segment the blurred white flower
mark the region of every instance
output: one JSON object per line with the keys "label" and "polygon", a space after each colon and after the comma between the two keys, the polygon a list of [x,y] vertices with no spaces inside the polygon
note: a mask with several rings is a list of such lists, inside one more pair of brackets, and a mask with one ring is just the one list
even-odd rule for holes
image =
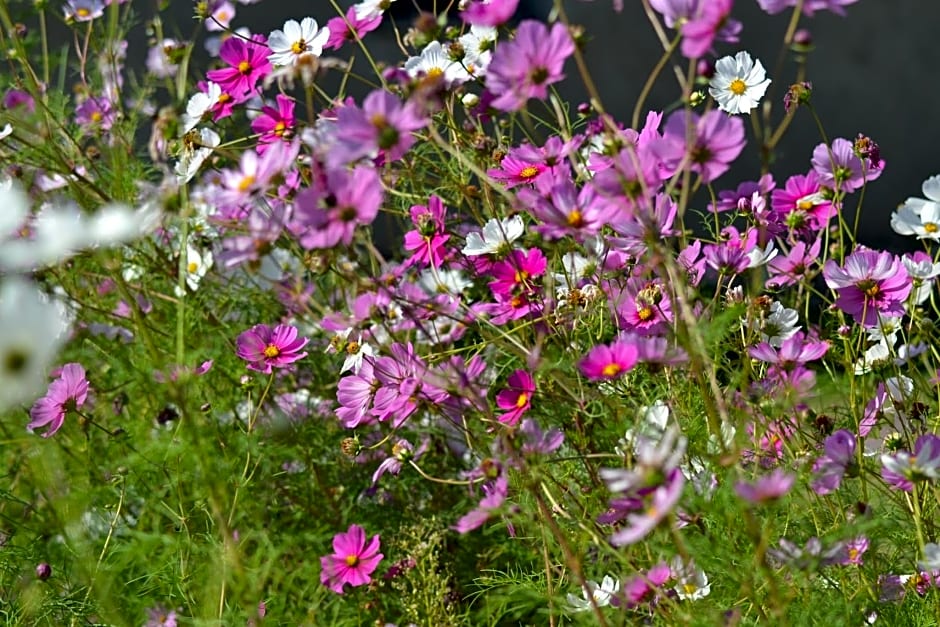
{"label": "blurred white flower", "polygon": [[[620,582],[609,575],[605,576],[600,585],[593,581],[589,580],[585,582],[585,586],[582,590],[582,598],[570,593],[567,596],[568,602],[573,610],[577,612],[588,611],[592,610],[595,604],[598,607],[604,607],[609,605],[613,596],[619,592],[620,588]],[[593,605],[591,600],[593,597]]]}
{"label": "blurred white flower", "polygon": [[156,203],[147,204],[138,211],[117,202],[105,205],[87,215],[76,205],[72,203],[60,205],[46,204],[30,223],[27,217],[28,211],[27,199],[16,187],[4,188],[0,185],[0,206],[5,206],[5,214],[0,220],[0,270],[17,272],[32,270],[62,261],[84,249],[123,243],[140,237],[157,226],[161,211]]}
{"label": "blurred white flower", "polygon": [[56,356],[59,348],[66,338],[68,329],[65,308],[41,292],[31,283],[17,277],[7,277],[0,286],[0,412],[18,404],[32,401],[45,389],[46,373]]}

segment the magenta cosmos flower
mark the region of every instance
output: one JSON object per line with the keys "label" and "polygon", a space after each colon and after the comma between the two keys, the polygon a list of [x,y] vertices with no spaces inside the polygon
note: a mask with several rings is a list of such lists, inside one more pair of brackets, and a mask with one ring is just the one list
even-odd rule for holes
{"label": "magenta cosmos flower", "polygon": [[306,356],[307,352],[299,352],[308,342],[308,338],[298,338],[298,329],[289,325],[277,325],[273,327],[263,324],[258,324],[241,334],[237,339],[237,347],[236,354],[247,362],[249,369],[267,374],[271,374],[273,367],[282,368]]}
{"label": "magenta cosmos flower", "polygon": [[343,594],[346,582],[355,587],[371,583],[371,575],[376,569],[384,555],[380,553],[380,539],[378,534],[374,535],[367,545],[364,529],[358,525],[352,524],[346,533],[340,533],[333,537],[333,554],[321,557],[321,583],[338,594]]}
{"label": "magenta cosmos flower", "polygon": [[912,282],[902,262],[894,254],[858,247],[845,261],[845,265],[841,267],[834,260],[830,260],[824,265],[823,274],[828,286],[837,292],[836,306],[854,318],[856,322],[867,327],[872,327],[878,324],[878,316],[899,317],[905,314],[904,303],[912,288]]}
{"label": "magenta cosmos flower", "polygon": [[404,248],[412,254],[405,265],[417,265],[422,268],[429,266],[436,268],[441,266],[447,254],[446,244],[450,237],[444,230],[445,226],[444,219],[446,209],[439,197],[432,195],[429,199],[428,206],[416,205],[411,207],[410,213],[413,224],[416,228],[406,233],[404,237]]}
{"label": "magenta cosmos flower", "polygon": [[47,438],[55,434],[62,426],[67,412],[75,410],[83,405],[87,398],[89,387],[84,368],[79,363],[69,363],[62,367],[59,377],[49,385],[46,395],[35,402],[30,411],[31,421],[27,426],[29,431],[48,425],[47,429],[42,435]]}
{"label": "magenta cosmos flower", "polygon": [[550,31],[546,25],[538,21],[526,20],[521,23],[513,40],[500,45],[493,54],[487,75],[487,88],[495,96],[491,106],[502,111],[513,111],[521,109],[530,98],[546,98],[548,86],[561,80],[564,76],[562,72],[565,60],[574,52],[574,44],[564,24],[555,23]]}
{"label": "magenta cosmos flower", "polygon": [[496,397],[496,403],[499,408],[506,411],[497,418],[501,423],[513,426],[517,424],[522,416],[531,406],[531,400],[536,388],[533,377],[526,370],[516,370],[507,379],[508,388],[499,392]]}
{"label": "magenta cosmos flower", "polygon": [[515,12],[520,0],[472,0],[460,14],[463,21],[471,25],[495,27],[501,25],[509,20]]}
{"label": "magenta cosmos flower", "polygon": [[329,39],[323,48],[334,50],[338,49],[348,42],[353,42],[378,28],[381,24],[384,15],[380,12],[359,17],[355,6],[351,6],[347,11],[345,18],[341,16],[334,17],[327,22],[327,28],[329,32]]}
{"label": "magenta cosmos flower", "polygon": [[611,380],[620,377],[634,367],[638,360],[638,349],[632,344],[621,340],[608,345],[597,345],[581,360],[579,367],[583,375],[592,380]]}
{"label": "magenta cosmos flower", "polygon": [[261,115],[252,120],[251,125],[252,132],[260,134],[257,152],[261,155],[267,148],[266,144],[290,140],[293,135],[295,123],[294,111],[295,107],[294,100],[279,93],[276,97],[277,108],[266,105],[262,107]]}
{"label": "magenta cosmos flower", "polygon": [[229,66],[216,70],[212,70],[207,73],[207,79],[220,85],[225,92],[241,95],[252,90],[259,80],[271,72],[273,68],[268,60],[270,51],[266,44],[266,38],[261,35],[253,35],[249,40],[238,36],[231,37],[222,44],[218,55]]}

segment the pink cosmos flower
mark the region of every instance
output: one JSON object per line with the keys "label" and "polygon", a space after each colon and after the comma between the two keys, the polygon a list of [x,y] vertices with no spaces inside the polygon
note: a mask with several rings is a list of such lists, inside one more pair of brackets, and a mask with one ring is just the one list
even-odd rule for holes
{"label": "pink cosmos flower", "polygon": [[351,244],[357,227],[370,224],[375,220],[383,201],[384,195],[380,179],[374,167],[358,166],[353,169],[335,169],[328,172],[322,185],[313,185],[296,195],[294,218],[290,226],[305,249],[327,249],[341,244],[347,246]]}
{"label": "pink cosmos flower", "polygon": [[563,78],[562,70],[566,59],[574,52],[574,44],[564,24],[555,22],[550,31],[546,25],[538,21],[526,20],[521,23],[513,40],[500,44],[494,53],[487,74],[487,88],[495,97],[491,104],[494,108],[504,111],[515,111],[521,109],[530,98],[544,99],[547,95],[547,87]]}
{"label": "pink cosmos flower", "polygon": [[541,163],[533,163],[518,158],[513,152],[518,149],[513,149],[501,160],[499,168],[488,169],[487,173],[490,177],[505,183],[507,190],[519,185],[534,183],[541,176],[550,169]]}
{"label": "pink cosmos flower", "polygon": [[485,482],[481,488],[484,494],[477,507],[460,518],[452,528],[460,534],[465,534],[480,527],[497,511],[501,508],[508,495],[508,481],[504,473],[499,469],[499,474],[495,479]]}
{"label": "pink cosmos flower", "polygon": [[672,511],[681,496],[685,478],[680,469],[676,468],[668,472],[663,483],[641,496],[639,511],[635,511],[627,515],[625,521],[625,527],[614,533],[609,539],[611,544],[618,547],[631,545],[643,539],[658,526],[661,521]]}
{"label": "pink cosmos flower", "polygon": [[547,267],[547,259],[540,249],[533,248],[526,250],[513,250],[507,258],[494,264],[490,272],[494,279],[489,285],[495,295],[511,296],[529,291],[533,289],[534,284],[532,280],[543,275]]}
{"label": "pink cosmos flower", "polygon": [[328,155],[329,163],[336,165],[350,163],[365,157],[374,158],[383,152],[386,162],[399,160],[416,141],[414,132],[426,126],[427,120],[421,113],[417,105],[411,101],[403,102],[396,96],[382,89],[371,92],[364,100],[362,108],[352,105],[339,108],[336,125],[336,143]]}
{"label": "pink cosmos flower", "polygon": [[[664,127],[664,141],[657,147],[663,160],[676,169],[686,158],[693,172],[699,173],[704,183],[712,181],[729,169],[730,165],[740,154],[746,142],[743,122],[739,116],[730,116],[718,110],[712,110],[702,115],[677,111],[668,118]],[[687,144],[688,138],[688,130],[691,125],[693,131],[691,144]]]}
{"label": "pink cosmos flower", "polygon": [[255,150],[247,150],[241,155],[238,169],[227,169],[222,171],[221,176],[222,189],[219,190],[215,199],[217,204],[240,205],[246,203],[254,193],[265,191],[275,178],[282,176],[294,165],[294,161],[299,153],[299,142],[295,141],[291,143],[281,142],[272,144],[262,153]]}
{"label": "pink cosmos flower", "polygon": [[601,230],[617,212],[618,207],[597,194],[590,183],[584,185],[579,191],[571,179],[564,179],[553,186],[548,194],[539,193],[531,189],[523,189],[517,194],[518,198],[542,224],[536,225],[536,231],[549,239],[556,239],[570,235],[580,242],[587,237],[598,234]]}
{"label": "pink cosmos flower", "polygon": [[824,454],[815,461],[812,469],[814,474],[811,484],[813,491],[820,495],[826,495],[838,489],[847,470],[855,464],[857,443],[855,434],[843,429],[837,431],[827,438],[824,443]]}
{"label": "pink cosmos flower", "polygon": [[359,19],[355,6],[351,6],[347,11],[345,19],[341,16],[334,17],[327,22],[327,28],[330,34],[324,48],[335,50],[341,48],[346,42],[355,42],[357,38],[361,39],[364,35],[375,30],[381,25],[383,14],[377,13],[366,15]]}
{"label": "pink cosmos flower", "polygon": [[514,15],[520,0],[472,0],[460,14],[462,20],[471,25],[496,27],[505,23]]}
{"label": "pink cosmos flower", "polygon": [[829,219],[838,213],[831,200],[824,197],[822,184],[816,172],[812,170],[805,175],[796,175],[789,178],[786,182],[784,189],[773,190],[771,199],[773,212],[784,225],[800,234],[808,232],[817,232],[828,224]]}
{"label": "pink cosmos flower", "polygon": [[866,182],[872,181],[880,177],[884,167],[884,160],[879,158],[873,161],[870,157],[860,158],[855,151],[855,144],[850,140],[843,138],[835,138],[829,148],[825,143],[818,144],[813,152],[812,165],[819,177],[821,183],[844,192],[849,193],[861,188]]}
{"label": "pink cosmos flower", "polygon": [[795,481],[795,475],[787,473],[778,468],[769,475],[759,477],[752,483],[743,481],[735,484],[735,491],[740,498],[753,504],[760,504],[776,500],[788,493]]}
{"label": "pink cosmos flower", "polygon": [[[805,0],[802,6],[802,10],[805,15],[812,17],[816,11],[828,10],[841,16],[847,15],[843,7],[853,4],[859,0]],[[769,14],[775,14],[784,10],[789,7],[795,7],[797,4],[797,0],[757,0],[760,7]]]}
{"label": "pink cosmos flower", "polygon": [[307,338],[298,337],[298,329],[292,326],[279,324],[273,327],[265,324],[258,324],[238,336],[236,344],[236,355],[246,361],[249,369],[267,374],[271,373],[273,368],[282,368],[304,357],[308,354],[300,351],[308,342]]}
{"label": "pink cosmos flower", "polygon": [[859,566],[863,564],[862,557],[868,549],[870,545],[868,538],[864,536],[860,536],[845,543],[843,557],[837,562],[841,565],[852,565]]}
{"label": "pink cosmos flower", "polygon": [[516,370],[507,379],[508,388],[499,392],[496,397],[496,403],[499,408],[507,411],[498,417],[501,423],[511,426],[516,425],[522,416],[531,406],[531,400],[536,388],[533,377],[526,370]]}
{"label": "pink cosmos flower", "polygon": [[838,295],[835,305],[854,318],[857,323],[870,327],[878,325],[878,316],[897,317],[903,316],[905,312],[904,303],[912,288],[912,282],[904,266],[896,256],[888,252],[880,252],[859,246],[846,260],[841,268],[835,260],[828,260],[823,269],[823,275],[828,286],[836,291]]}
{"label": "pink cosmos flower", "polygon": [[83,367],[77,363],[68,363],[62,367],[59,377],[49,385],[46,395],[35,402],[30,411],[31,421],[27,426],[28,431],[48,425],[47,430],[41,435],[45,438],[51,437],[60,429],[68,412],[73,411],[82,406],[86,401],[89,389],[89,384]]}
{"label": "pink cosmos flower", "polygon": [[337,387],[337,401],[340,405],[336,410],[336,415],[344,427],[352,429],[362,425],[374,424],[376,420],[370,413],[374,400],[375,393],[381,384],[374,375],[373,362],[371,357],[365,357],[358,373],[348,375],[339,380]]}
{"label": "pink cosmos flower", "polygon": [[681,51],[684,56],[691,59],[702,57],[710,50],[715,39],[730,43],[737,43],[739,34],[742,28],[741,23],[729,18],[734,0],[702,0],[698,3],[698,8],[681,27],[682,38]]}
{"label": "pink cosmos flower", "polygon": [[768,273],[770,278],[766,281],[766,286],[773,289],[793,285],[806,278],[818,263],[822,239],[817,239],[807,248],[806,242],[797,242],[786,255],[777,256],[768,263]]}
{"label": "pink cosmos flower", "polygon": [[638,360],[638,351],[634,345],[623,341],[617,341],[609,345],[597,345],[580,361],[579,367],[583,375],[594,381],[612,380],[621,377],[634,367]]}
{"label": "pink cosmos flower", "polygon": [[91,129],[96,129],[107,130],[111,128],[116,118],[116,113],[109,99],[105,97],[87,97],[76,109],[76,123]]}
{"label": "pink cosmos flower", "polygon": [[229,67],[209,71],[206,78],[220,85],[225,92],[241,95],[253,90],[258,82],[273,70],[268,58],[270,51],[266,45],[266,38],[259,34],[247,39],[237,36],[231,37],[225,40],[220,49],[219,56]]}
{"label": "pink cosmos flower", "polygon": [[611,307],[617,318],[619,330],[629,331],[642,335],[658,334],[667,330],[673,320],[673,313],[671,309],[671,300],[662,281],[658,279],[645,279],[637,276],[628,280],[624,287],[609,285],[607,289]]}
{"label": "pink cosmos flower", "polygon": [[337,594],[344,594],[343,586],[348,583],[354,587],[368,584],[372,581],[370,576],[377,568],[384,555],[380,553],[380,539],[378,534],[374,535],[367,544],[364,529],[353,523],[346,532],[337,534],[333,539],[333,554],[321,557],[321,583]]}
{"label": "pink cosmos flower", "polygon": [[252,132],[261,134],[257,151],[260,155],[269,147],[265,144],[281,141],[289,141],[293,136],[295,121],[294,114],[295,104],[294,100],[279,93],[276,97],[277,108],[265,105],[260,115],[251,121]]}
{"label": "pink cosmos flower", "polygon": [[406,233],[404,237],[404,248],[412,254],[406,265],[417,265],[421,267],[431,266],[437,269],[441,266],[447,254],[446,243],[451,237],[444,230],[444,216],[446,210],[441,199],[433,194],[429,199],[428,206],[415,205],[410,208],[411,219],[416,228]]}

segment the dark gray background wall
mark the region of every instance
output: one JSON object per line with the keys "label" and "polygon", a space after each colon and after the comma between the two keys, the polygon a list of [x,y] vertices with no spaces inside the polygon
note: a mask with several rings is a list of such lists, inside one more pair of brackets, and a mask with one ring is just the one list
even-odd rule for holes
{"label": "dark gray background wall", "polygon": [[[940,51],[935,43],[940,22],[940,3],[935,0],[861,0],[847,8],[847,19],[824,11],[801,23],[811,31],[816,49],[810,56],[808,78],[815,84],[814,102],[830,138],[841,136],[852,139],[861,131],[879,143],[888,168],[868,190],[863,211],[863,241],[873,246],[910,247],[913,243],[892,233],[889,224],[890,213],[908,196],[919,195],[923,179],[940,171]],[[607,110],[627,124],[644,80],[662,52],[638,0],[625,0],[623,13],[613,13],[610,0],[565,0],[565,7],[572,22],[584,25],[590,38],[586,56]],[[768,16],[759,9],[756,0],[736,0],[733,15],[745,23],[740,45],[718,44],[719,57],[746,48],[772,72],[789,15]],[[234,26],[247,26],[254,32],[267,33],[282,26],[286,19],[311,16],[323,23],[335,14],[326,0],[302,3],[284,0],[267,0],[257,5],[239,6]],[[822,140],[807,112],[799,112],[780,148],[774,172],[781,187],[787,176],[807,171],[813,147]],[[757,174],[758,159],[750,146],[738,167],[717,180],[718,189],[731,188]],[[661,109],[673,102],[678,92],[673,78],[667,74],[660,79],[647,107]],[[393,62],[401,59],[387,28],[369,36],[378,57]],[[551,0],[522,0],[517,17],[545,17],[551,6]],[[568,78],[561,91],[574,102],[585,100],[574,63],[568,62]],[[392,16],[404,31],[416,15],[413,0],[397,0]],[[174,0],[170,7],[183,33],[191,29],[191,2]],[[792,79],[794,66],[788,61],[783,76],[770,76],[776,81],[775,108],[782,115],[781,97]],[[422,0],[416,4],[430,10],[433,0]],[[341,0],[339,5],[348,7],[354,2]]]}

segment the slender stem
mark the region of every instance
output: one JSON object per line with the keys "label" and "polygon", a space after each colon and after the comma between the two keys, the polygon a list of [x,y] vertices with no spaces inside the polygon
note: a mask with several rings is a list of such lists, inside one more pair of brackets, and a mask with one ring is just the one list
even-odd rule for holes
{"label": "slender stem", "polygon": [[672,54],[678,46],[680,39],[678,35],[669,44],[664,53],[654,67],[650,75],[647,79],[639,96],[635,105],[631,122],[632,128],[637,129],[639,125],[639,118],[644,104],[655,82],[670,59]]}

